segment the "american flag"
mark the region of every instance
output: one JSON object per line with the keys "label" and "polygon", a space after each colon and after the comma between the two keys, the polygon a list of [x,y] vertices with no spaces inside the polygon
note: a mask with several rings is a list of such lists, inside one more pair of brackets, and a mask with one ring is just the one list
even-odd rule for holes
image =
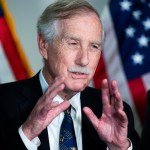
{"label": "american flag", "polygon": [[100,88],[101,80],[106,77],[110,80],[116,79],[118,81],[118,85],[123,98],[127,103],[131,106],[134,113],[135,121],[135,125],[140,134],[141,128],[144,122],[146,101],[146,92],[150,87],[150,0],[111,0],[102,12],[102,16],[101,17],[106,35],[105,40],[104,46],[103,53],[94,77],[94,83],[96,88]]}
{"label": "american flag", "polygon": [[23,50],[18,38],[16,32],[14,24],[13,19],[10,13],[5,0],[0,0],[0,83],[3,83],[18,80],[24,79],[29,77],[33,75],[32,70],[29,65],[26,57]]}

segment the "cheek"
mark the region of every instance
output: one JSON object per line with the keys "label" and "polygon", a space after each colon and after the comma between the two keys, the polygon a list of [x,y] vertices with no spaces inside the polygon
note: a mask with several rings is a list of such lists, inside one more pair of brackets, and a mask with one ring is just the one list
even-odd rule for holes
{"label": "cheek", "polygon": [[57,49],[52,49],[48,54],[48,62],[51,69],[51,70],[56,71],[56,70],[59,71],[61,67],[60,64],[61,66],[63,57],[61,51]]}
{"label": "cheek", "polygon": [[74,53],[69,51],[64,51],[66,52],[62,53],[61,54],[59,57],[60,60],[61,58],[61,63],[67,67],[72,66],[70,65],[74,65],[75,55]]}
{"label": "cheek", "polygon": [[92,55],[90,60],[92,68],[95,70],[98,64],[101,54],[102,53],[97,53],[99,54]]}
{"label": "cheek", "polygon": [[56,57],[53,58],[55,66],[57,66],[57,69],[58,67],[61,71],[63,64],[64,66],[64,57],[60,51],[59,53],[57,53]]}
{"label": "cheek", "polygon": [[73,59],[71,54],[66,52],[67,51],[60,51],[62,52],[58,52],[55,58],[53,58],[53,61],[56,63],[54,63],[56,68],[60,71],[58,72],[65,73],[66,75],[67,69],[70,65],[71,65],[73,61],[72,62]]}

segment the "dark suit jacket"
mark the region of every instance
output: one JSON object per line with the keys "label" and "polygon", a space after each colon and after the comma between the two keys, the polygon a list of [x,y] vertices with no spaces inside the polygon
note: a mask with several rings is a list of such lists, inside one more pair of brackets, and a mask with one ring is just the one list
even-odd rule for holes
{"label": "dark suit jacket", "polygon": [[[42,92],[39,80],[39,73],[32,78],[26,80],[10,83],[8,83],[0,85],[0,148],[4,147],[3,150],[8,150],[12,149],[15,150],[24,150],[26,149],[20,138],[20,137],[18,133],[18,129],[25,121],[29,115],[35,104],[40,96],[42,96]],[[104,142],[100,140],[95,130],[83,112],[82,113],[82,126],[83,146],[83,150],[106,150],[106,146]],[[98,117],[100,117],[102,112],[101,92],[102,91],[87,87],[81,94],[81,107],[88,106],[92,109],[97,116]],[[134,124],[133,115],[131,110],[129,106],[125,103],[124,104],[124,109],[127,114],[129,120],[128,131],[128,136],[134,146],[135,149],[140,138],[139,137],[134,128]],[[38,150],[49,150],[48,137],[47,129],[45,129],[40,135],[41,145]]]}
{"label": "dark suit jacket", "polygon": [[147,93],[147,100],[146,111],[146,115],[144,125],[142,132],[141,139],[139,147],[139,150],[143,150],[150,149],[150,89]]}

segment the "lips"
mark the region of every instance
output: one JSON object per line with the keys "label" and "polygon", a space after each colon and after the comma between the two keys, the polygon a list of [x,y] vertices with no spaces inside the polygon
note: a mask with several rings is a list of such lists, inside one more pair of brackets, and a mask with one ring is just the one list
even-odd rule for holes
{"label": "lips", "polygon": [[89,76],[87,74],[83,73],[76,72],[72,72],[71,75],[73,79],[85,79]]}

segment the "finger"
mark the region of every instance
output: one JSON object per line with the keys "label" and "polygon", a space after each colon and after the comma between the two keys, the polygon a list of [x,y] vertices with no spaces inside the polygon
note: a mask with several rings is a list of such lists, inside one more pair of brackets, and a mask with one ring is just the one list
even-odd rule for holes
{"label": "finger", "polygon": [[[57,115],[58,115],[63,111],[69,107],[70,105],[69,101],[65,101],[60,104],[57,102],[53,102],[49,104],[45,104],[45,106],[41,108],[38,112],[39,115],[38,115],[40,119],[42,118],[46,118],[44,117],[49,118],[46,116],[51,115],[49,117],[54,119]],[[50,120],[52,120],[51,118]]]}
{"label": "finger", "polygon": [[98,126],[98,119],[90,108],[86,107],[84,107],[83,110],[87,117],[91,122],[95,128],[96,130]]}
{"label": "finger", "polygon": [[126,114],[123,110],[119,109],[118,111],[119,115],[122,125],[124,125],[125,128],[128,123],[128,119]]}
{"label": "finger", "polygon": [[111,85],[111,94],[113,95],[117,92],[119,92],[117,84],[117,81],[116,80],[112,80]]}
{"label": "finger", "polygon": [[123,106],[123,101],[121,96],[119,92],[117,93],[115,93],[115,100],[116,98],[115,107],[117,109],[121,109],[122,111],[124,107]]}
{"label": "finger", "polygon": [[102,89],[101,87],[102,93],[102,98],[103,108],[104,110],[106,106],[107,109],[110,105],[110,93],[109,89],[108,80],[106,79],[105,78],[102,82]]}
{"label": "finger", "polygon": [[59,105],[59,102],[55,101],[54,100],[51,104],[51,107],[55,107]]}
{"label": "finger", "polygon": [[110,100],[111,106],[115,107],[115,99],[114,95],[111,94],[110,96]]}
{"label": "finger", "polygon": [[117,110],[118,109],[123,109],[123,103],[121,95],[118,88],[117,83],[114,79],[111,84],[111,87],[114,99],[114,104]]}
{"label": "finger", "polygon": [[44,117],[47,116],[47,115],[49,112],[50,111],[55,107],[57,106],[56,101],[55,103],[53,102],[52,101],[55,96],[61,91],[64,89],[64,84],[61,82],[63,82],[63,78],[58,77],[52,84],[44,94],[41,99],[42,100],[38,101],[38,105],[36,106],[41,106],[43,107],[39,107],[40,111],[40,116]]}
{"label": "finger", "polygon": [[65,86],[63,83],[55,87],[50,91],[52,92],[49,92],[47,96],[50,98],[48,99],[52,99],[62,91],[63,91],[63,90]]}
{"label": "finger", "polygon": [[56,105],[54,109],[52,109],[52,111],[50,113],[50,117],[53,119],[57,116],[62,112],[64,112],[68,107],[69,109],[70,103],[69,101],[64,101],[61,103],[57,106]]}
{"label": "finger", "polygon": [[64,85],[63,81],[64,83],[64,78],[60,77],[57,77],[53,82],[48,88],[44,95],[45,95],[47,101],[50,102],[51,102],[54,97],[61,91],[64,89]]}
{"label": "finger", "polygon": [[50,92],[58,86],[64,82],[64,78],[60,76],[57,77],[50,83],[48,88],[46,92]]}

